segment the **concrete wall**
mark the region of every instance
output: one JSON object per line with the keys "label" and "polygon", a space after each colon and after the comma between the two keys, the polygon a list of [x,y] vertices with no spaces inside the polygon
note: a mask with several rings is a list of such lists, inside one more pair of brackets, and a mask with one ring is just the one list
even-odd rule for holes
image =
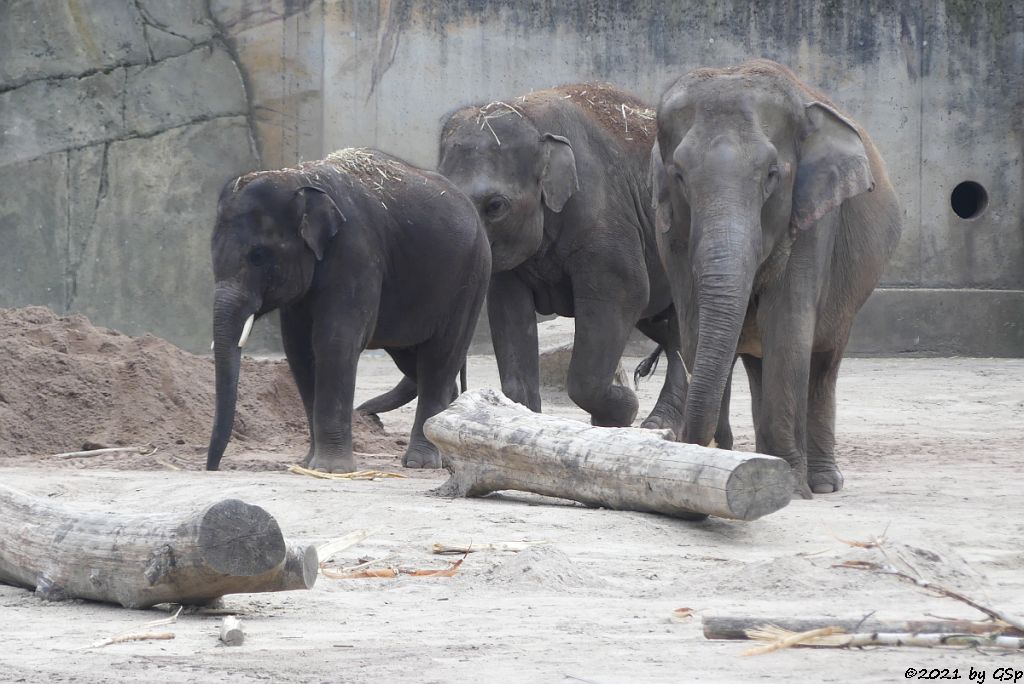
{"label": "concrete wall", "polygon": [[[428,167],[435,163],[439,119],[455,106],[504,98],[567,81],[610,80],[652,101],[685,69],[764,56],[786,63],[861,119],[883,151],[904,206],[905,234],[883,284],[860,317],[851,348],[864,353],[1024,354],[1024,1],[870,0],[856,3],[810,0],[769,3],[729,0],[539,2],[388,0],[220,0],[165,3],[148,0],[11,2],[0,7],[0,230],[7,248],[0,256],[0,306],[44,302],[61,311],[76,310],[131,332],[150,330],[198,350],[208,338],[210,282],[207,243],[217,188],[227,177],[249,168],[282,166],[352,144],[376,146]],[[989,195],[986,209],[974,219],[960,219],[949,205],[954,186],[968,180],[981,184]]]}

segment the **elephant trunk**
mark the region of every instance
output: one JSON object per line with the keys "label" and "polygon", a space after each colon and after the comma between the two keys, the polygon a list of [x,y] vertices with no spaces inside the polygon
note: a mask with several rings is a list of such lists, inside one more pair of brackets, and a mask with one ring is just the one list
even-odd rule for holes
{"label": "elephant trunk", "polygon": [[237,393],[242,347],[251,327],[253,314],[259,307],[259,303],[251,301],[251,297],[230,284],[218,284],[215,295],[214,306],[214,347],[216,382],[216,402],[214,422],[207,457],[207,470],[217,470],[232,431],[237,399]]}
{"label": "elephant trunk", "polygon": [[718,421],[722,397],[734,362],[739,339],[747,309],[757,262],[756,255],[759,248],[759,224],[732,220],[704,226],[694,225],[700,237],[692,253],[698,318],[698,336],[696,354],[686,401],[684,436],[685,441],[707,446],[713,439]]}

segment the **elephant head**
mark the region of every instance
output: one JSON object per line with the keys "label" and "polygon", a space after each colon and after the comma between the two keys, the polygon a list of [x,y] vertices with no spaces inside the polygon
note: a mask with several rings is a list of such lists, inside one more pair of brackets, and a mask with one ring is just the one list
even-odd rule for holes
{"label": "elephant head", "polygon": [[541,130],[515,106],[500,102],[478,107],[464,108],[452,114],[444,124],[440,141],[439,172],[446,176],[471,198],[481,217],[491,245],[493,272],[507,271],[518,266],[539,250],[543,239],[544,209],[560,213],[578,187],[575,157],[569,141],[564,137]]}
{"label": "elephant head", "polygon": [[785,269],[791,243],[804,231],[814,231],[816,222],[848,198],[873,189],[867,150],[857,127],[817,93],[802,85],[786,67],[761,60],[725,69],[699,69],[684,76],[664,93],[658,111],[658,137],[651,159],[657,240],[678,306],[696,307],[696,354],[685,408],[684,440],[707,445],[713,438],[720,404],[749,305],[760,284]]}
{"label": "elephant head", "polygon": [[312,183],[300,172],[281,171],[250,174],[228,183],[221,193],[211,247],[215,285],[213,326],[217,397],[214,424],[208,452],[207,470],[216,470],[231,434],[235,410],[241,351],[255,318],[300,299],[310,288],[317,262],[323,259],[332,237],[337,234],[345,218],[330,195],[322,186]]}

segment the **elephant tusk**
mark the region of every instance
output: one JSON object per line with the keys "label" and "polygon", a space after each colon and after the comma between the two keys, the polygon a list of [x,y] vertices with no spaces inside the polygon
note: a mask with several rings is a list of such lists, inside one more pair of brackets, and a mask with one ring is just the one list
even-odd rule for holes
{"label": "elephant tusk", "polygon": [[242,349],[247,341],[253,325],[255,317],[253,313],[246,321],[243,327],[241,335],[237,346]]}
{"label": "elephant tusk", "polygon": [[215,348],[215,341],[211,341],[210,345],[210,349],[212,352]]}
{"label": "elephant tusk", "polygon": [[676,350],[676,354],[678,357],[683,367],[684,373],[688,383],[692,381],[692,376],[684,361],[682,356],[679,350]]}

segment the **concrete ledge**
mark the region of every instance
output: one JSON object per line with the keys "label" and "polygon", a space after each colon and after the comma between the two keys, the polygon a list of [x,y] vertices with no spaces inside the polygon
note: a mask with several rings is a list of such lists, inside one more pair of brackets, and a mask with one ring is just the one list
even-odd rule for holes
{"label": "concrete ledge", "polygon": [[[848,356],[954,356],[1024,358],[1024,290],[886,288],[876,290],[859,313],[847,351]],[[625,356],[644,356],[654,348],[654,343],[635,330],[625,352]],[[486,319],[483,315],[471,348],[471,353],[492,354]]]}
{"label": "concrete ledge", "polygon": [[846,355],[875,356],[894,356],[898,355],[929,356],[1024,357],[1024,291],[1013,290],[941,289],[890,289],[877,289],[859,313]]}

